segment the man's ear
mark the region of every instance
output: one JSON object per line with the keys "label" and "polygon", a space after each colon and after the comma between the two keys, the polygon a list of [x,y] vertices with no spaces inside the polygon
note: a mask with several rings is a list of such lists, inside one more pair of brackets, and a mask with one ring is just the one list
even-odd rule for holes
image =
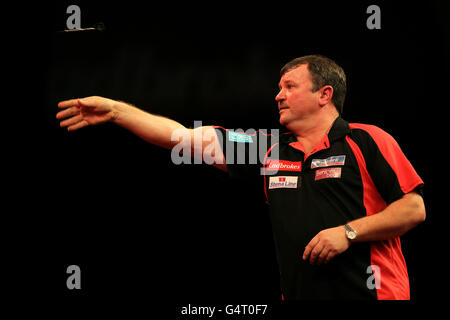
{"label": "man's ear", "polygon": [[329,103],[331,103],[333,94],[334,91],[332,86],[328,85],[324,85],[319,91],[320,91],[319,100],[319,105],[322,107]]}

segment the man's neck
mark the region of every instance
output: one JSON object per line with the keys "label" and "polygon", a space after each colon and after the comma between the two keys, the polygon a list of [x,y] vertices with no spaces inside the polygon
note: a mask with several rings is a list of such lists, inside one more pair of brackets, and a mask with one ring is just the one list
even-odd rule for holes
{"label": "man's neck", "polygon": [[307,119],[303,119],[295,122],[287,127],[296,137],[298,141],[302,144],[306,154],[308,154],[321,140],[328,133],[332,126],[334,122],[339,116],[338,112],[324,115],[319,115],[316,117],[311,117]]}

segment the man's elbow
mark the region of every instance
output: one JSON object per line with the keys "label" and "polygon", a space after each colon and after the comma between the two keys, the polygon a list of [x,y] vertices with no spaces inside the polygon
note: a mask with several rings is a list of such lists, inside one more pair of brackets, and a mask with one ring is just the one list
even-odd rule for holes
{"label": "man's elbow", "polygon": [[411,206],[412,205],[411,219],[413,224],[417,225],[425,221],[426,217],[426,211],[424,201],[421,195],[415,193],[411,200],[412,200]]}

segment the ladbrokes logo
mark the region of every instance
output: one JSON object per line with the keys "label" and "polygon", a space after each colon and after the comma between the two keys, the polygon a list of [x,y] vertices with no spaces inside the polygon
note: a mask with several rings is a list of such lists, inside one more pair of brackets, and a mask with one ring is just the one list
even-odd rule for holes
{"label": "ladbrokes logo", "polygon": [[284,171],[293,171],[300,172],[301,170],[301,163],[300,161],[296,162],[283,160],[272,160],[267,162],[266,168],[267,170]]}

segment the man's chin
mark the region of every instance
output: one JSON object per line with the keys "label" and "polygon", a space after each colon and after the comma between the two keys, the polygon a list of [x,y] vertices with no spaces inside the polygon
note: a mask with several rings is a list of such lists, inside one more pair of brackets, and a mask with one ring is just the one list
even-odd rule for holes
{"label": "man's chin", "polygon": [[279,119],[279,123],[283,126],[286,126],[288,123],[288,121],[281,115]]}

